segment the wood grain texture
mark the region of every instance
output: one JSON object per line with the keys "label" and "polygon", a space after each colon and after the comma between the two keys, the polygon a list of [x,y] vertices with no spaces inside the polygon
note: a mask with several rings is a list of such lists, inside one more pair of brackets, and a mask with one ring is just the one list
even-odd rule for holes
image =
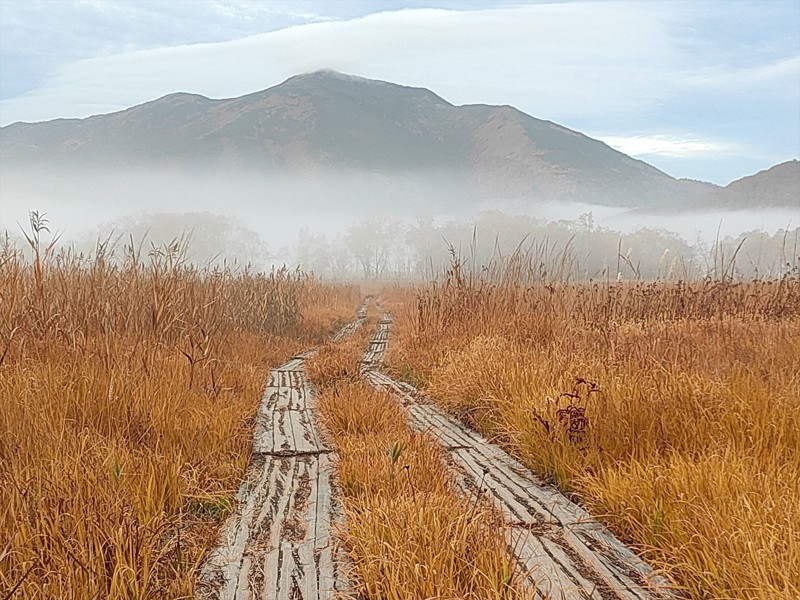
{"label": "wood grain texture", "polygon": [[449,463],[464,493],[483,495],[502,511],[509,526],[508,543],[524,573],[527,586],[535,598],[646,600],[675,597],[667,582],[582,508],[543,481],[506,452],[445,413],[407,383],[395,381],[380,370],[388,342],[390,318],[384,315],[361,363],[361,373],[373,386],[396,394],[405,406],[410,424],[415,430],[427,433],[439,441],[449,454]]}
{"label": "wood grain texture", "polygon": [[319,438],[314,417],[314,395],[303,370],[306,354],[294,358],[271,372],[257,416],[251,462],[237,495],[234,513],[224,525],[218,547],[211,552],[203,568],[196,597],[200,599],[237,600],[322,600],[346,597],[348,586],[342,567],[343,561],[332,534],[333,525],[342,519],[332,491],[330,451]]}

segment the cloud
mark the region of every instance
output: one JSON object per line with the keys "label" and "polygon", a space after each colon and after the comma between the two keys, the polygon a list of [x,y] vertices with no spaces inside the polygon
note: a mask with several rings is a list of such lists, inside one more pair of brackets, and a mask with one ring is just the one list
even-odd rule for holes
{"label": "cloud", "polygon": [[690,74],[685,78],[685,82],[692,86],[710,88],[721,88],[727,91],[739,90],[756,87],[771,86],[782,84],[780,89],[784,91],[794,91],[796,96],[800,96],[800,55],[780,59],[757,65],[738,68],[725,68],[717,67]]}
{"label": "cloud", "polygon": [[[77,1],[27,0],[23,2],[0,2],[0,66],[3,76],[0,80],[0,97],[5,99],[32,89],[46,77],[71,62],[96,56],[185,44],[225,41],[307,22],[328,20],[338,15],[348,15],[346,5],[285,0],[265,2],[254,2],[247,0],[201,0],[194,2],[165,2],[161,0],[83,0]],[[331,16],[318,13],[318,9],[325,9]]]}
{"label": "cloud", "polygon": [[[3,90],[17,77],[28,78],[27,92],[0,101],[0,124],[85,116],[119,110],[180,90],[217,98],[235,97],[273,86],[295,74],[324,68],[431,89],[453,103],[510,104],[529,114],[579,130],[605,132],[603,139],[625,152],[648,157],[674,175],[726,180],[795,156],[798,148],[800,88],[800,38],[796,26],[800,9],[795,3],[736,2],[560,2],[513,5],[505,2],[475,1],[465,10],[421,8],[378,11],[404,4],[441,4],[439,0],[377,0],[373,2],[228,2],[170,3],[155,0],[99,2],[111,15],[95,14],[70,29],[63,3],[41,2],[42,19],[19,16],[30,3],[1,2]],[[31,84],[26,62],[17,60],[23,47],[47,53],[67,53],[70,62]],[[30,37],[6,35],[24,21]],[[717,157],[732,156],[725,167]],[[668,134],[690,130],[697,135]],[[60,35],[67,30],[74,39]]]}
{"label": "cloud", "polygon": [[595,136],[610,146],[626,154],[633,156],[651,156],[655,155],[678,158],[720,156],[728,156],[743,153],[744,149],[741,145],[733,143],[687,136],[657,135],[611,136]]}
{"label": "cloud", "polygon": [[[176,91],[188,91],[214,97],[233,97],[269,87],[296,73],[324,68],[430,88],[456,103],[511,104],[531,114],[563,122],[644,112],[690,92],[773,88],[781,92],[797,78],[798,56],[776,58],[760,63],[731,67],[732,57],[720,52],[698,51],[694,38],[684,39],[687,22],[697,18],[697,5],[681,3],[641,3],[615,2],[538,4],[479,10],[414,9],[380,12],[357,18],[329,21],[329,17],[313,11],[291,11],[291,4],[273,5],[209,2],[190,18],[191,30],[203,30],[206,37],[229,35],[267,22],[269,9],[283,18],[316,21],[228,41],[192,43],[120,52],[71,62],[34,90],[0,102],[0,123],[79,117],[121,109]],[[135,22],[139,20],[153,31],[142,35],[152,41],[167,40],[171,31],[154,21],[155,5],[142,4],[127,16]],[[130,4],[113,3],[106,10],[119,17]],[[171,33],[179,40],[196,40],[182,27]],[[214,15],[226,15],[221,25],[213,25]],[[178,13],[169,22],[182,22]],[[95,13],[96,25],[105,22]],[[114,30],[103,35],[111,40]]]}
{"label": "cloud", "polygon": [[214,97],[229,97],[263,89],[297,73],[327,67],[351,73],[432,88],[453,102],[510,103],[528,112],[554,118],[625,111],[656,102],[663,96],[663,69],[680,60],[668,39],[669,13],[665,8],[613,2],[582,4],[541,4],[491,10],[462,11],[423,9],[383,12],[345,21],[305,24],[227,42],[185,45],[128,52],[76,61],[64,67],[38,89],[0,103],[0,118],[4,124],[19,120],[39,120],[62,116],[85,116],[103,110],[119,109],[175,91],[190,91]]}

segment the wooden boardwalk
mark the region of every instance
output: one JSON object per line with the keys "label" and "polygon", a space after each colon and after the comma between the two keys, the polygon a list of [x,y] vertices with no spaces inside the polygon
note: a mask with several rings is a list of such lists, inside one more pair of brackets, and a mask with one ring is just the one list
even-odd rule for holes
{"label": "wooden boardwalk", "polygon": [[237,495],[235,511],[223,527],[219,547],[212,552],[204,566],[196,597],[200,599],[237,600],[321,600],[339,598],[348,587],[341,567],[342,561],[332,534],[332,524],[341,517],[332,494],[330,451],[320,439],[314,417],[314,395],[304,373],[304,360],[308,355],[301,355],[272,371],[258,412],[251,462]]}
{"label": "wooden boardwalk", "polygon": [[[237,495],[235,511],[223,527],[219,543],[203,567],[196,597],[200,600],[324,600],[351,597],[343,568],[344,559],[335,542],[332,525],[342,519],[331,484],[332,462],[331,452],[319,435],[314,416],[314,394],[304,371],[305,353],[271,371],[257,417],[251,461]],[[509,526],[508,544],[522,568],[531,597],[541,599],[648,600],[672,597],[664,580],[580,507],[543,482],[512,457],[436,407],[414,387],[391,378],[380,370],[389,337],[390,319],[385,315],[363,358],[360,373],[375,386],[399,395],[414,429],[429,433],[444,446],[456,480],[465,494],[483,494],[503,513]],[[358,319],[342,328],[333,339],[345,339],[364,321],[365,313],[363,306]]]}
{"label": "wooden boardwalk", "polygon": [[666,582],[582,508],[545,483],[508,454],[436,407],[412,386],[394,380],[379,370],[388,341],[390,319],[385,314],[363,358],[361,373],[375,386],[398,394],[406,408],[410,423],[416,430],[427,432],[440,441],[447,452],[457,480],[465,493],[485,495],[504,515],[509,526],[509,545],[525,573],[527,587],[534,598],[547,599],[646,600],[673,597]]}

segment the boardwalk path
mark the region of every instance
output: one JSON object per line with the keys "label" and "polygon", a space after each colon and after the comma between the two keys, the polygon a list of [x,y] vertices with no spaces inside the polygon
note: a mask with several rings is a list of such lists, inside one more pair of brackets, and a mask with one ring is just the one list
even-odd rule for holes
{"label": "boardwalk path", "polygon": [[[332,533],[332,523],[341,517],[332,492],[330,474],[332,468],[330,450],[320,439],[314,416],[314,393],[306,378],[303,364],[309,353],[296,357],[271,372],[258,413],[251,460],[244,480],[237,493],[235,511],[223,527],[219,545],[210,555],[203,568],[196,598],[203,600],[322,600],[339,598],[347,586]],[[356,321],[345,326],[333,339],[338,340],[350,335],[364,319],[366,308],[362,308]]]}
{"label": "boardwalk path", "polygon": [[463,491],[470,493],[480,490],[502,511],[511,527],[509,543],[516,557],[527,573],[526,584],[535,598],[640,600],[670,597],[664,580],[584,510],[538,478],[508,454],[440,410],[410,385],[394,380],[379,370],[388,341],[390,320],[385,314],[362,362],[361,372],[374,386],[391,391],[401,397],[413,428],[430,433],[444,445]]}
{"label": "boardwalk path", "polygon": [[[348,587],[332,532],[332,524],[341,517],[331,486],[332,455],[329,448],[320,439],[314,417],[314,395],[304,372],[305,353],[272,371],[258,413],[251,462],[237,495],[235,511],[223,528],[219,544],[203,567],[197,594],[198,600],[333,600],[347,593]],[[379,370],[388,341],[390,321],[385,315],[362,361],[361,372],[373,385],[399,395],[407,410],[410,422],[417,430],[429,432],[443,444],[460,485],[465,493],[483,492],[504,513],[510,526],[509,544],[524,570],[532,598],[638,600],[667,598],[666,582],[652,573],[651,569],[583,510],[553,488],[546,485],[505,452],[439,410],[412,386],[394,380]],[[363,307],[357,321],[344,327],[333,339],[339,340],[351,334],[364,319]]]}

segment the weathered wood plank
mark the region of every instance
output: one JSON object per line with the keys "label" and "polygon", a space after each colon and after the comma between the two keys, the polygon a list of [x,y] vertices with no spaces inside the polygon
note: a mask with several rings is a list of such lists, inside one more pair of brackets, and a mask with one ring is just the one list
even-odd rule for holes
{"label": "weathered wood plank", "polygon": [[367,316],[367,310],[369,301],[372,296],[367,296],[358,310],[356,319],[344,325],[332,338],[334,342],[339,342],[353,334],[363,323]]}
{"label": "weathered wood plank", "polygon": [[328,450],[319,446],[317,438],[311,423],[309,411],[303,410],[291,410],[284,413],[287,417],[292,433],[293,446],[291,450],[293,454],[301,454],[305,453],[310,454],[324,452]]}
{"label": "weathered wood plank", "polygon": [[269,425],[264,425],[265,419],[260,421],[254,436],[253,454],[285,455],[317,454],[329,452],[320,440],[313,422],[313,413],[309,410],[276,410],[270,417],[273,422]]}
{"label": "weathered wood plank", "polygon": [[596,585],[582,576],[572,561],[560,548],[545,537],[539,536],[522,527],[512,527],[509,532],[509,544],[514,554],[524,561],[520,564],[524,570],[524,576],[529,588],[542,598],[557,598],[567,600],[583,600],[589,598],[593,600],[602,600],[602,596],[597,592]]}
{"label": "weathered wood plank", "polygon": [[313,389],[305,378],[303,357],[296,357],[270,374],[257,416],[251,463],[238,492],[235,510],[222,529],[219,545],[209,556],[203,567],[196,595],[197,599],[242,600],[264,599],[287,600],[331,600],[348,587],[332,531],[334,524],[341,520],[339,508],[334,501],[331,486],[331,462],[317,432],[313,411],[314,401]]}
{"label": "weathered wood plank", "polygon": [[388,344],[389,319],[385,316],[364,355],[361,366],[362,375],[376,387],[399,395],[406,408],[410,423],[416,430],[426,432],[439,441],[448,452],[462,490],[483,494],[501,510],[509,524],[509,545],[526,574],[526,578],[538,597],[644,600],[673,597],[666,581],[579,506],[545,483],[499,447],[489,442],[472,429],[466,427],[427,401],[409,384],[397,382],[379,370]]}

